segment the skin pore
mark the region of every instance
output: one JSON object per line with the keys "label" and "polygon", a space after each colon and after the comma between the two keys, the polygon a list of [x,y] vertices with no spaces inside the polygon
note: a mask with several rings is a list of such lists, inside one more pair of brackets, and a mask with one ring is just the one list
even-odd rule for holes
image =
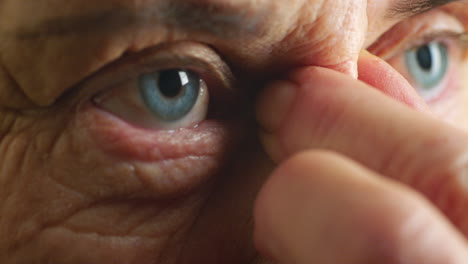
{"label": "skin pore", "polygon": [[[252,210],[258,192],[276,165],[266,153],[258,139],[254,110],[256,96],[265,85],[295,69],[307,66],[318,66],[340,72],[355,78],[359,77],[358,60],[363,49],[382,57],[377,48],[388,51],[388,63],[405,76],[404,65],[399,57],[409,47],[420,45],[421,34],[412,34],[411,41],[400,46],[393,39],[410,31],[424,18],[423,29],[436,15],[440,24],[455,32],[467,30],[467,2],[458,2],[434,9],[426,5],[406,7],[396,0],[295,0],[291,1],[249,0],[202,0],[198,1],[168,0],[102,0],[93,2],[44,0],[2,0],[0,7],[0,263],[267,263],[266,259],[258,254],[252,239],[253,221]],[[199,73],[209,91],[210,105],[207,115],[195,115],[186,123],[179,123],[180,129],[170,130],[133,101],[122,99],[122,94],[130,98],[137,93],[136,82],[140,74],[168,69],[189,69]],[[466,52],[459,47],[458,64],[452,67],[451,82],[454,90],[451,95],[428,104],[435,114],[463,128],[468,113],[466,89],[462,90]],[[143,127],[135,116],[148,116],[151,127]],[[453,114],[446,118],[446,105],[454,107]],[[466,231],[466,223],[457,226]],[[132,115],[120,114],[135,111]]]}

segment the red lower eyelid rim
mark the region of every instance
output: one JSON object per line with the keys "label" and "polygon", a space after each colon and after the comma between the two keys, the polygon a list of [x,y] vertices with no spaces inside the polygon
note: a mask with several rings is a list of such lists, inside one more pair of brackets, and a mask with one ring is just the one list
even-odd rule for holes
{"label": "red lower eyelid rim", "polygon": [[230,136],[227,127],[220,123],[215,121],[204,121],[198,127],[175,130],[171,131],[146,129],[136,127],[105,111],[90,102],[79,109],[78,118],[78,127],[88,134],[98,147],[111,156],[116,156],[127,160],[131,160],[147,162],[161,162],[165,160],[172,160],[187,157],[216,157],[222,154]]}

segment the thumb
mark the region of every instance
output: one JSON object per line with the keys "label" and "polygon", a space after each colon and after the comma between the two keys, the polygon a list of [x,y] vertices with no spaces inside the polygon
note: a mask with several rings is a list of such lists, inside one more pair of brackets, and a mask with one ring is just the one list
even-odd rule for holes
{"label": "thumb", "polygon": [[255,239],[257,247],[264,255],[279,263],[307,264],[312,263],[325,264],[468,264],[468,252],[463,238],[444,217],[417,193],[403,185],[375,173],[340,155],[322,151],[308,151],[296,155],[279,166],[262,189],[257,200],[255,210]]}

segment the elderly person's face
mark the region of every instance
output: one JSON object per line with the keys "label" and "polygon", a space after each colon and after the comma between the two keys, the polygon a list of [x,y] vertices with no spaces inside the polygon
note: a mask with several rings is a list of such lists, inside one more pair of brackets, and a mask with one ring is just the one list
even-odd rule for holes
{"label": "elderly person's face", "polygon": [[197,0],[102,0],[96,1],[2,0],[0,8],[0,263],[262,263],[252,243],[252,207],[257,192],[274,166],[264,153],[258,140],[253,110],[256,95],[266,83],[298,67],[314,65],[332,69],[357,77],[359,53],[365,49],[386,60],[407,78],[438,115],[457,125],[467,124],[466,106],[461,88],[464,50],[460,36],[467,21],[466,3],[456,3],[430,10],[429,1],[440,5],[443,1],[370,0]]}

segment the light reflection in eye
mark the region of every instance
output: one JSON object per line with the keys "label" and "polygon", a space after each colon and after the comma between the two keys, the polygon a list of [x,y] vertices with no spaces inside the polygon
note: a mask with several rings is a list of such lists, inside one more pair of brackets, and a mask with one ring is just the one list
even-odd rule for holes
{"label": "light reflection in eye", "polygon": [[107,111],[131,124],[141,127],[151,129],[171,130],[196,126],[205,119],[208,111],[209,96],[207,84],[193,71],[181,69],[170,69],[168,70],[158,70],[148,73],[142,73],[138,76],[127,81],[109,90],[94,100],[98,106]]}
{"label": "light reflection in eye", "polygon": [[150,111],[157,117],[166,122],[174,122],[184,117],[190,112],[197,102],[200,92],[201,81],[197,74],[191,71],[179,70],[166,70],[164,71],[158,71],[153,73],[141,75],[139,79],[139,87],[142,99]]}
{"label": "light reflection in eye", "polygon": [[463,55],[467,51],[460,38],[461,35],[450,32],[442,32],[435,34],[428,33],[430,37],[419,37],[423,40],[413,40],[413,42],[418,44],[399,52],[387,61],[406,78],[411,83],[414,88],[429,105],[436,104],[441,101],[448,99],[455,94],[460,87],[460,81],[462,73]]}
{"label": "light reflection in eye", "polygon": [[468,25],[450,10],[438,8],[427,13],[404,20],[394,26],[368,47],[369,52],[385,60],[406,78],[414,88],[428,104],[435,114],[445,118],[447,112],[458,112],[463,106],[460,100],[462,87],[464,66],[467,61],[468,46],[463,38]]}

